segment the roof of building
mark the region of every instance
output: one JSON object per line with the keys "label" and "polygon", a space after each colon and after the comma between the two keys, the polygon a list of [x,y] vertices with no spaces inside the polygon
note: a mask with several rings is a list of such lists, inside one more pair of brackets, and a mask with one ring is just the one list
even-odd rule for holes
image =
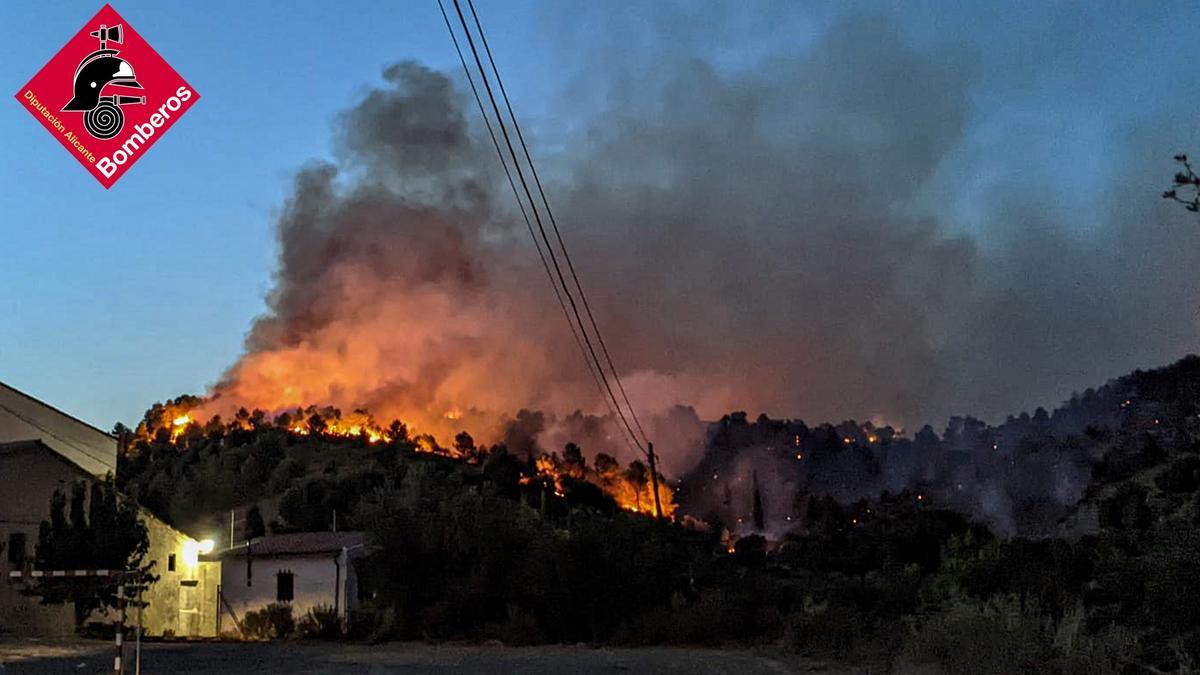
{"label": "roof of building", "polygon": [[117,439],[112,435],[33,396],[0,382],[0,441],[10,442],[36,439],[98,478],[116,470],[118,447]]}
{"label": "roof of building", "polygon": [[63,464],[68,470],[77,475],[80,479],[95,480],[95,476],[89,473],[77,464],[65,457],[40,439],[27,440],[8,442],[0,442],[0,457],[16,454],[22,452],[44,452]]}
{"label": "roof of building", "polygon": [[100,434],[112,438],[112,434],[99,428],[92,424],[60,409],[25,392],[17,389],[3,382],[0,382],[1,387],[30,401],[46,408],[62,416],[87,427]]}
{"label": "roof of building", "polygon": [[[6,457],[28,452],[44,453],[60,463],[80,480],[91,482],[98,481],[97,477],[89,473],[40,439],[7,442],[0,442],[0,463]],[[194,539],[190,534],[166,522],[144,507],[138,506],[140,517],[144,519],[148,518],[159,522],[163,527],[179,533],[186,537]]]}
{"label": "roof of building", "polygon": [[[307,555],[339,552],[344,548],[348,549],[360,547],[365,544],[365,536],[363,532],[313,532],[272,535],[255,538],[249,541],[250,554],[256,556],[272,556]],[[215,557],[245,556],[247,543],[243,542],[231,548],[225,549],[215,554]]]}

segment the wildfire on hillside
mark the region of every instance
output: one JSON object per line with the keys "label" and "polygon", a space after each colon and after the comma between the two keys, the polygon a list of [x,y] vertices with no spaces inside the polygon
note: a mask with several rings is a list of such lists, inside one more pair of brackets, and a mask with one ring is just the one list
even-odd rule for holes
{"label": "wildfire on hillside", "polygon": [[170,432],[171,432],[171,441],[173,442],[177,441],[180,436],[192,422],[191,418],[189,414],[182,414],[172,418],[172,420]]}
{"label": "wildfire on hillside", "polygon": [[[315,435],[348,439],[361,437],[372,444],[394,440],[400,429],[408,430],[402,421],[394,422],[391,428],[378,423],[365,411],[357,410],[345,415],[336,409],[311,406],[284,413],[270,420],[262,411],[249,412],[240,410],[228,424],[243,430],[250,430],[272,425],[285,427],[290,433],[300,436]],[[153,406],[135,431],[135,439],[150,442],[165,432],[170,443],[184,446],[189,432],[203,433],[214,428],[223,428],[227,423],[218,416],[212,416],[207,423],[202,423],[203,401],[194,397],[181,397],[175,401]],[[439,448],[434,440],[421,437],[414,439],[418,448],[431,452]]]}
{"label": "wildfire on hillside", "polygon": [[[561,497],[566,494],[568,480],[584,481],[597,486],[623,509],[631,512],[654,515],[656,511],[653,483],[644,464],[636,461],[623,472],[613,459],[603,454],[597,456],[593,466],[589,467],[581,458],[574,461],[559,458],[557,452],[537,457],[535,461],[537,477],[553,485],[555,494]],[[676,510],[673,491],[663,477],[659,475],[658,486],[659,504],[665,517],[673,517]],[[533,479],[526,477],[522,481],[528,483]]]}
{"label": "wildfire on hillside", "polygon": [[[360,440],[370,445],[406,440],[418,452],[441,455],[457,460],[478,463],[486,456],[486,450],[469,448],[456,443],[450,447],[441,446],[433,435],[413,433],[404,421],[396,420],[385,426],[379,423],[366,411],[358,410],[344,414],[335,408],[310,406],[283,412],[271,419],[262,411],[239,410],[228,422],[215,414],[203,423],[204,399],[186,396],[152,406],[133,434],[134,443],[164,443],[184,449],[195,440],[211,434],[272,428],[284,429],[293,436]],[[521,484],[528,485],[541,481],[559,497],[567,497],[572,484],[586,483],[597,487],[621,508],[631,512],[653,515],[656,510],[653,481],[645,464],[639,461],[631,462],[624,470],[615,459],[603,453],[596,455],[593,465],[589,467],[576,446],[570,445],[562,459],[557,453],[541,454],[534,458],[530,474],[521,477]],[[673,491],[661,474],[658,478],[658,501],[664,516],[673,517],[676,510]],[[453,410],[445,412],[445,419],[458,420],[463,413]]]}

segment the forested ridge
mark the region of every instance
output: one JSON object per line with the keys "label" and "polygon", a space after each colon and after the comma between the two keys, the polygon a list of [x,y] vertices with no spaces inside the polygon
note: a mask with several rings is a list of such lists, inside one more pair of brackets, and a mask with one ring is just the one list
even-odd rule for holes
{"label": "forested ridge", "polygon": [[248,533],[329,528],[335,509],[342,527],[367,530],[376,548],[361,570],[372,591],[346,627],[352,637],[691,644],[747,643],[776,645],[801,654],[866,663],[930,663],[952,672],[1108,672],[1182,671],[1200,657],[1200,441],[1200,358],[1190,356],[1164,369],[1135,372],[1073,397],[1056,410],[1017,415],[994,427],[969,417],[953,418],[940,433],[928,426],[911,434],[854,422],[819,425],[733,413],[712,426],[704,456],[694,470],[674,483],[679,509],[672,523],[622,509],[599,485],[609,479],[644,489],[646,471],[574,446],[555,451],[513,452],[502,445],[480,448],[465,433],[447,453],[398,429],[390,441],[293,433],[294,422],[243,411],[238,420],[197,425],[186,438],[160,433],[132,442],[121,464],[121,487],[145,506],[186,527],[214,526],[236,508]]}

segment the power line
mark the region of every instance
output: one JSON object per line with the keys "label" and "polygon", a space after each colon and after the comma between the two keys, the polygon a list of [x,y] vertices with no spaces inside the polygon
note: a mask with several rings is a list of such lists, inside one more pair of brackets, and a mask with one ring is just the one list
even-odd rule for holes
{"label": "power line", "polygon": [[[545,272],[583,359],[602,399],[611,415],[617,416],[616,411],[605,393],[602,381],[603,371],[599,371],[588,356],[586,347],[563,299],[561,291],[543,251],[541,243],[535,233],[524,202],[521,198],[489,117],[482,102],[480,95],[446,11],[442,0],[438,0],[438,5],[451,38],[475,100],[511,189]],[[620,434],[631,449],[638,449],[626,435]]]}
{"label": "power line", "polygon": [[[583,321],[575,298],[566,282],[564,275],[544,226],[531,191],[522,169],[498,104],[461,7],[459,0],[453,0],[458,15],[485,89],[495,114],[519,180],[528,200],[540,233],[559,281],[566,294],[577,324],[593,361],[600,372],[604,387],[615,406],[617,414],[636,446],[646,455],[646,451],[641,445],[603,371],[603,367]],[[498,82],[500,75],[496,72]],[[631,407],[630,414],[634,414]]]}
{"label": "power line", "polygon": [[649,441],[624,388],[596,321],[554,216],[528,148],[502,79],[497,67],[484,31],[472,0],[467,1],[493,72],[518,138],[520,144],[560,248],[566,260],[568,268],[598,342],[624,401],[645,443]]}

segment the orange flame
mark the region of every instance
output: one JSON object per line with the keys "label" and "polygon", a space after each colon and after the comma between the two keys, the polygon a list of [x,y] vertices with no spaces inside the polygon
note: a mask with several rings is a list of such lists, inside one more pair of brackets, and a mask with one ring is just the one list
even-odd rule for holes
{"label": "orange flame", "polygon": [[[599,487],[624,510],[651,515],[655,513],[654,493],[651,479],[644,466],[638,471],[621,471],[615,466],[605,466],[603,472],[598,468],[561,462],[556,454],[536,456],[534,463],[535,477],[550,480],[555,496],[566,497],[565,477],[587,481]],[[363,439],[372,444],[395,441],[390,429],[379,425],[366,411],[358,410],[344,415],[331,408],[320,409],[311,406],[290,411],[292,418],[286,427],[289,433],[304,437],[315,435],[328,438]],[[165,430],[172,445],[185,445],[188,441],[188,430],[199,425],[197,414],[204,402],[197,400],[155,405],[137,429],[137,438],[148,443],[154,441],[160,431]],[[418,452],[444,455],[457,459],[465,459],[459,449],[442,447],[431,434],[421,434],[412,437],[412,444]],[[225,425],[229,428],[252,429],[267,418],[257,411],[253,415],[243,410]],[[658,493],[663,515],[672,518],[676,509],[672,490],[660,476]],[[456,420],[463,415],[458,409],[445,412],[445,419]],[[521,479],[522,484],[529,485],[534,477],[526,476]],[[219,421],[214,417],[208,425]]]}

